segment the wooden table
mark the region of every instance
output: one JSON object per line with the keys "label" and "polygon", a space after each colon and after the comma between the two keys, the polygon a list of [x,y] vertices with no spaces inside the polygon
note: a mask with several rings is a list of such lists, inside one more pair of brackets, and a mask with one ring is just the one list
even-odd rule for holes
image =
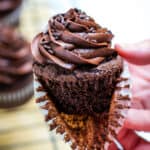
{"label": "wooden table", "polygon": [[16,108],[10,109],[0,109],[0,150],[69,150],[69,148],[66,148],[66,144],[60,139],[54,134],[56,133],[49,134],[47,125],[44,122],[44,118],[38,107],[35,103],[33,99],[31,99],[28,103]]}
{"label": "wooden table", "polygon": [[[23,105],[16,108],[10,109],[0,109],[0,150],[69,150],[70,148],[65,144],[61,138],[54,133],[54,132],[49,134],[48,129],[45,122],[44,121],[44,117],[38,108],[34,101],[33,97],[29,102]],[[42,28],[46,24],[52,13],[51,7],[48,0],[24,0],[24,4],[21,13],[20,25],[18,29],[29,41],[30,42],[36,34],[40,32]]]}

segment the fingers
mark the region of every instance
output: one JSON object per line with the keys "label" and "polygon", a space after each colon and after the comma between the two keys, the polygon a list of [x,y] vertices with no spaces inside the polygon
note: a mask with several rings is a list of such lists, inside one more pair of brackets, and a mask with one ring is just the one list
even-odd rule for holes
{"label": "fingers", "polygon": [[[123,128],[122,128],[119,133],[117,137],[118,140],[125,150],[133,150],[139,141],[139,137],[136,136],[131,129]],[[109,150],[118,150],[117,146],[113,143],[112,142],[109,146]]]}
{"label": "fingers", "polygon": [[150,40],[146,40],[138,43],[132,44],[117,44],[115,45],[115,49],[117,50],[119,54],[129,62],[133,64],[140,65],[145,65],[150,64]]}
{"label": "fingers", "polygon": [[139,145],[134,149],[137,150],[150,150],[150,143],[145,143],[145,141],[140,141]]}
{"label": "fingers", "polygon": [[118,150],[117,146],[115,145],[117,144],[111,143],[108,148],[108,150]]}
{"label": "fingers", "polygon": [[124,148],[126,150],[134,150],[134,149],[138,144],[141,139],[132,131],[134,130],[129,129],[125,129],[125,128],[123,129],[127,132],[126,133],[124,137],[121,136],[122,133],[120,131],[119,135],[120,133],[120,137],[118,134],[118,139]]}
{"label": "fingers", "polygon": [[128,128],[136,130],[149,131],[150,131],[150,110],[130,109],[128,112],[127,119],[125,121],[124,125],[127,129]]}
{"label": "fingers", "polygon": [[[125,150],[149,150],[150,148],[150,143],[147,142],[142,139],[135,134],[133,130],[124,128],[122,128],[122,129],[119,133],[118,137],[118,141],[119,141]],[[117,146],[113,143],[112,142],[109,146],[109,150],[117,150]]]}

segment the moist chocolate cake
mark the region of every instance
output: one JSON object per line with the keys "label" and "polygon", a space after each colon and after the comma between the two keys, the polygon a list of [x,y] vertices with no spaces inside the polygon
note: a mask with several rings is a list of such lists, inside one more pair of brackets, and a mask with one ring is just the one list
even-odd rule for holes
{"label": "moist chocolate cake", "polygon": [[1,32],[0,39],[0,107],[9,107],[18,105],[24,102],[30,98],[32,96],[33,92],[33,88],[32,83],[33,79],[32,74],[32,57],[31,55],[29,43],[17,32],[16,32],[14,28],[9,27],[0,25],[0,34]]}
{"label": "moist chocolate cake", "polygon": [[70,9],[69,11],[63,14],[59,14],[50,19],[48,22],[47,28],[41,33],[36,36],[32,43],[32,53],[35,59],[33,67],[34,72],[38,79],[42,84],[45,88],[49,95],[60,112],[68,114],[86,114],[93,115],[97,113],[108,112],[110,106],[111,98],[115,88],[116,80],[119,76],[122,70],[122,63],[121,59],[117,56],[117,52],[111,46],[111,41],[114,35],[107,29],[102,27],[96,23],[95,23],[94,19],[89,16],[85,13],[77,9]]}
{"label": "moist chocolate cake", "polygon": [[[45,90],[45,86],[44,88],[37,78],[35,81],[35,91],[36,101],[39,105],[42,110],[44,110],[45,120],[49,126],[50,130],[54,130],[55,131],[61,135],[61,140],[63,136],[64,141],[70,145],[73,150],[108,150],[109,145],[111,142],[115,142],[119,150],[121,150],[124,148],[120,145],[118,145],[117,136],[118,133],[123,124],[125,117],[127,113],[126,113],[130,106],[130,93],[129,89],[130,83],[125,73],[123,72],[119,78],[117,80],[117,84],[115,90],[111,99],[111,104],[110,108],[108,112],[98,113],[93,116],[94,115],[82,114],[84,115],[74,114],[67,114],[59,111],[59,107],[58,109],[53,102],[53,100]],[[119,148],[122,147],[121,149]]]}
{"label": "moist chocolate cake", "polygon": [[18,18],[19,14],[18,15],[20,7],[22,3],[22,0],[0,0],[0,22],[4,24],[8,24],[17,25],[19,22]]}

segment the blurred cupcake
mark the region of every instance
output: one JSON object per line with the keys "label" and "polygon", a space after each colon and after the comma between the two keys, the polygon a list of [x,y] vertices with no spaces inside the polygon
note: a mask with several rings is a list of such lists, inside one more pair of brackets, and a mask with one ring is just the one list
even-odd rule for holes
{"label": "blurred cupcake", "polygon": [[17,25],[19,24],[20,8],[21,8],[22,0],[0,0],[0,22],[6,25],[18,26]]}
{"label": "blurred cupcake", "polygon": [[13,28],[7,27],[0,25],[0,107],[11,107],[16,106],[25,102],[31,97],[33,93],[32,76],[32,56],[31,56],[29,43],[21,37],[19,33],[16,32]]}

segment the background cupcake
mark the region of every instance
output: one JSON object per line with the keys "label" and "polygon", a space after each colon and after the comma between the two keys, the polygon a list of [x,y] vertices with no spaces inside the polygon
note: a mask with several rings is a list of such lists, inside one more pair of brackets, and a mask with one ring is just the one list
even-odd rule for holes
{"label": "background cupcake", "polygon": [[19,33],[14,30],[14,29],[9,27],[5,27],[1,25],[0,28],[0,79],[0,107],[9,107],[18,105],[25,102],[27,100],[31,97],[33,93],[32,78],[32,56],[31,56],[29,43],[21,37]]}
{"label": "background cupcake", "polygon": [[22,0],[0,0],[0,22],[7,25],[17,26],[19,23],[20,10],[21,8]]}

